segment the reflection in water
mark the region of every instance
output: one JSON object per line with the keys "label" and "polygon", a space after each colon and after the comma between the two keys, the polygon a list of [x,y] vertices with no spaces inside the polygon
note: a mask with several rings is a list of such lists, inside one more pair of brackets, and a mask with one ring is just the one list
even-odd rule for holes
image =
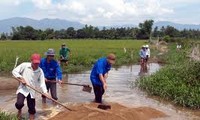
{"label": "reflection in water", "polygon": [[[153,63],[147,66],[147,70],[141,69],[140,65],[124,66],[117,69],[113,68],[110,72],[107,82],[108,84],[108,88],[104,96],[104,101],[117,102],[124,105],[131,107],[139,107],[143,106],[152,107],[165,113],[170,116],[162,119],[167,120],[182,120],[187,119],[185,120],[196,118],[189,110],[182,110],[178,109],[169,103],[164,103],[154,99],[147,97],[146,93],[137,88],[134,84],[136,81],[136,79],[143,75],[148,75],[156,71],[161,67],[157,64]],[[93,101],[94,97],[93,93],[89,93],[82,91],[82,87],[78,86],[68,85],[64,84],[57,87],[58,91],[58,100],[62,103],[66,104],[75,103],[85,103]],[[36,100],[37,100],[36,105],[38,113],[37,112],[37,117],[39,120],[44,119],[48,119],[48,117],[54,115],[64,108],[61,107],[57,108],[57,106],[53,105],[49,99],[46,105],[42,104],[41,97],[38,93]],[[15,90],[11,90],[7,91],[0,91],[0,109],[3,109],[7,111],[16,112],[14,105],[16,99]],[[65,82],[85,84],[91,84],[90,79],[90,71],[87,71],[81,74],[72,74],[64,75],[63,81]],[[25,115],[27,115],[26,108],[28,107],[24,107],[23,111]]]}
{"label": "reflection in water", "polygon": [[155,66],[152,66],[152,64],[148,64],[150,63],[146,64],[142,66],[141,64],[140,69],[140,70],[138,74],[138,75],[142,77],[142,76],[146,76],[152,74],[150,72],[151,66],[153,67]]}

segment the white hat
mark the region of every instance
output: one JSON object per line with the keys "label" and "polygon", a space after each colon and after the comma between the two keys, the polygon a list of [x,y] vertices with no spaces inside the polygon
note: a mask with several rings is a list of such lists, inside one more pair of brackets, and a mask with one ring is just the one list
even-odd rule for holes
{"label": "white hat", "polygon": [[142,48],[145,48],[147,46],[143,45]]}
{"label": "white hat", "polygon": [[150,47],[148,46],[150,45],[146,45],[146,48]]}
{"label": "white hat", "polygon": [[49,48],[47,52],[44,54],[48,56],[51,55],[55,55],[55,53],[54,49],[50,48]]}

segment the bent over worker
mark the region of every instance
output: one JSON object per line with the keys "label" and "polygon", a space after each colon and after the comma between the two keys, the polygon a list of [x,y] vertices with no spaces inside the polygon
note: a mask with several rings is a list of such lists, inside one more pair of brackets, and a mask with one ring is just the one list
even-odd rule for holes
{"label": "bent over worker", "polygon": [[17,97],[17,101],[15,104],[15,105],[18,110],[18,118],[21,119],[22,109],[24,105],[24,101],[26,97],[27,101],[27,103],[29,115],[30,120],[33,120],[34,118],[34,114],[36,113],[35,104],[35,91],[32,89],[27,87],[26,84],[27,84],[35,88],[38,84],[41,89],[42,89],[43,93],[47,96],[47,90],[46,88],[44,74],[42,70],[39,66],[40,60],[40,55],[38,54],[33,54],[31,57],[31,63],[29,62],[25,62],[16,67],[12,72],[13,76],[19,79],[21,83],[19,85],[17,92],[16,91]]}
{"label": "bent over worker", "polygon": [[115,55],[111,53],[112,54],[110,54],[106,57],[101,58],[97,60],[97,61],[94,65],[91,72],[90,77],[93,87],[95,96],[95,102],[100,103],[102,103],[102,97],[104,93],[107,88],[107,85],[106,80],[108,76],[108,72],[110,71],[111,67],[115,62],[116,57]]}
{"label": "bent over worker", "polygon": [[[45,80],[48,92],[50,90],[52,98],[56,100],[58,99],[57,96],[57,90],[56,86],[57,80],[61,85],[62,81],[62,71],[60,67],[58,62],[54,59],[55,53],[54,49],[51,49],[51,48],[45,53],[46,57],[47,58],[42,58],[41,60],[40,67],[41,67],[43,71],[45,76]],[[44,96],[42,96],[42,99],[43,103],[46,103],[46,97]]]}

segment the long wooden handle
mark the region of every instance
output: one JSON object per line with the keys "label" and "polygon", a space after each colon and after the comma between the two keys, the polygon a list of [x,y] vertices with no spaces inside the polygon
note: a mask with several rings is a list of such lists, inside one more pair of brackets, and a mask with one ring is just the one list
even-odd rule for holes
{"label": "long wooden handle", "polygon": [[[70,83],[66,82],[62,82],[62,84],[66,84],[71,85],[81,86],[85,87],[86,86],[90,86],[88,85],[82,84]],[[52,80],[47,80],[47,82],[58,83],[58,81]]]}
{"label": "long wooden handle", "polygon": [[[56,103],[62,106],[70,111],[74,111],[73,110],[64,105],[56,100],[50,97],[43,93],[31,86],[27,84],[25,85],[37,92],[51,100]],[[14,78],[20,82],[21,82],[20,79],[19,79],[15,77]]]}

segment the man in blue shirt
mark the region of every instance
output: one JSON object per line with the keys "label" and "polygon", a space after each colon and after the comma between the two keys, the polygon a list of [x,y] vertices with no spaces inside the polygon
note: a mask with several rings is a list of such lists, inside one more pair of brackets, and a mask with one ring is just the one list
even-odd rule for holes
{"label": "man in blue shirt", "polygon": [[[52,98],[56,100],[58,99],[57,96],[56,84],[56,80],[58,80],[58,83],[62,84],[62,71],[57,61],[55,60],[54,59],[55,53],[54,49],[51,49],[51,48],[45,53],[47,57],[42,59],[41,60],[40,65],[40,69],[41,67],[44,73],[45,79],[45,80],[48,92],[50,90]],[[44,96],[42,96],[42,99],[45,104],[46,102],[46,97]]]}
{"label": "man in blue shirt", "polygon": [[95,96],[95,102],[100,103],[102,103],[102,96],[107,88],[106,78],[108,77],[108,73],[111,68],[111,67],[115,62],[116,57],[115,55],[111,53],[112,54],[110,54],[106,57],[98,59],[96,63],[95,63],[91,72],[90,77],[93,87]]}

